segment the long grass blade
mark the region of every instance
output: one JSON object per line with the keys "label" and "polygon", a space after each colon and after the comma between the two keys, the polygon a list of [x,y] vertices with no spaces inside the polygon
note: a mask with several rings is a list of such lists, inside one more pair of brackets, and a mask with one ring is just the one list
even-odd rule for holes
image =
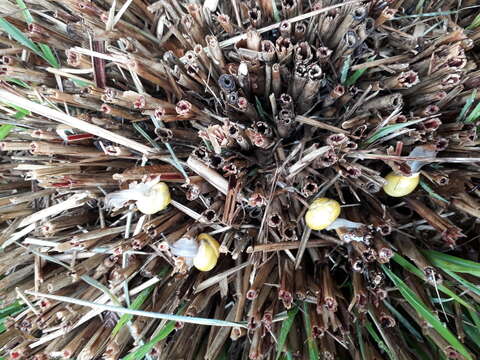
{"label": "long grass blade", "polygon": [[416,311],[420,315],[456,350],[463,355],[466,359],[473,360],[473,358],[469,352],[450,330],[444,326],[436,316],[428,308],[414,292],[396,275],[389,269],[386,266],[382,265],[383,270],[398,289],[402,295],[407,301]]}
{"label": "long grass blade", "polygon": [[480,102],[479,102],[468,116],[465,120],[466,123],[471,123],[477,121],[480,117]]}
{"label": "long grass blade", "polygon": [[0,18],[0,27],[6,32],[14,39],[21,44],[28,48],[36,54],[42,57],[44,57],[39,47],[30,39],[23,34],[18,28],[11,24],[4,18]]}
{"label": "long grass blade", "polygon": [[475,276],[480,277],[480,263],[450,255],[441,253],[437,251],[429,250],[423,250],[422,252],[432,263],[434,265],[440,268],[449,270],[453,272],[467,273]]}
{"label": "long grass blade", "polygon": [[423,342],[423,338],[422,336],[406,318],[393,306],[388,302],[384,301],[385,306],[387,307],[403,326],[410,332],[412,336],[416,338],[417,341],[422,342]]}
{"label": "long grass blade", "polygon": [[350,68],[350,66],[351,58],[349,54],[345,59],[343,65],[341,69],[340,80],[341,84],[345,84],[347,80],[347,78]]}
{"label": "long grass blade", "polygon": [[26,20],[27,24],[31,24],[35,21],[34,20],[24,1],[22,0],[16,0],[17,3],[19,7],[23,10],[22,13]]}
{"label": "long grass blade", "polygon": [[470,282],[459,275],[451,271],[446,269],[442,269],[444,272],[454,279],[460,284],[462,285],[473,293],[479,296],[480,296],[480,287]]}
{"label": "long grass blade", "polygon": [[0,126],[0,140],[2,140],[8,136],[8,135],[15,127],[14,125],[6,124]]}
{"label": "long grass blade", "polygon": [[468,30],[472,30],[480,26],[480,12],[475,18],[470,25],[465,28]]}
{"label": "long grass blade", "polygon": [[398,131],[402,129],[411,125],[416,124],[422,121],[425,121],[422,119],[418,119],[420,120],[414,120],[403,123],[388,125],[379,130],[369,138],[365,140],[365,144],[371,144],[376,141],[388,135]]}
{"label": "long grass blade", "polygon": [[319,358],[319,354],[317,345],[312,335],[311,326],[311,321],[308,310],[308,305],[305,301],[303,304],[303,312],[304,324],[307,336],[307,343],[309,358],[311,360],[315,360]]}
{"label": "long grass blade", "polygon": [[[141,292],[135,299],[131,305],[130,304],[129,309],[133,309],[136,310],[140,308],[145,301],[150,295],[153,289],[153,287],[149,287]],[[112,336],[115,336],[127,323],[129,321],[133,318],[133,315],[128,314],[124,314],[119,320],[114,328],[112,332]]]}
{"label": "long grass blade", "polygon": [[432,197],[436,199],[444,202],[449,203],[449,201],[440,195],[435,192],[425,181],[421,180],[420,182],[420,186]]}
{"label": "long grass blade", "polygon": [[474,89],[469,97],[465,103],[458,117],[457,116],[457,121],[462,121],[465,119],[466,115],[470,109],[476,99],[477,89]]}
{"label": "long grass blade", "polygon": [[293,309],[289,310],[287,315],[287,319],[282,322],[282,326],[281,327],[280,332],[277,343],[277,348],[276,350],[277,354],[276,359],[277,360],[281,357],[280,356],[284,350],[285,345],[288,334],[290,331],[295,319],[296,314],[298,313],[299,309],[298,307],[294,307]]}
{"label": "long grass blade", "polygon": [[[139,360],[144,358],[153,348],[158,342],[166,338],[175,328],[176,321],[168,321],[163,327],[149,342],[145,344],[140,347],[135,351],[129,354],[121,360]],[[176,314],[181,314],[185,306],[184,304]],[[176,315],[179,316],[181,315]]]}
{"label": "long grass blade", "polygon": [[27,294],[66,302],[97,309],[98,310],[116,312],[122,314],[130,314],[136,316],[141,316],[165,320],[169,320],[181,322],[190,323],[201,325],[233,327],[241,327],[246,328],[246,325],[242,323],[220,320],[204,318],[183,316],[136,310],[115,306],[96,303],[73,298],[48,294],[40,293],[32,291],[26,291]]}
{"label": "long grass blade", "polygon": [[[424,281],[426,280],[424,273],[414,265],[407,260],[401,256],[396,253],[392,259],[400,265],[405,269],[418,277]],[[472,309],[472,305],[465,301],[446,286],[442,284],[437,284],[438,290],[447,295],[465,307],[471,310]]]}
{"label": "long grass blade", "polygon": [[393,360],[393,356],[391,352],[385,343],[377,333],[370,322],[365,323],[365,327],[376,343],[377,343],[378,347],[388,354],[389,358]]}

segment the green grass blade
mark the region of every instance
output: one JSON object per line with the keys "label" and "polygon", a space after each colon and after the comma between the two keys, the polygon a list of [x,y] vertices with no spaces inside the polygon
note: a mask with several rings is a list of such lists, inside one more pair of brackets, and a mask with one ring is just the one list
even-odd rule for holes
{"label": "green grass blade", "polygon": [[418,119],[420,120],[414,120],[403,123],[388,125],[379,130],[369,138],[365,140],[365,144],[370,144],[382,138],[406,127],[420,122],[425,121],[422,119]]}
{"label": "green grass blade", "polygon": [[344,63],[343,63],[340,75],[340,82],[341,84],[345,84],[347,80],[347,77],[349,72],[351,59],[350,55],[348,55],[345,59]]}
{"label": "green grass blade", "polygon": [[[469,310],[469,313],[479,332],[480,332],[480,317],[477,310],[478,310],[478,306],[476,310]],[[480,343],[479,344],[480,346]]]}
{"label": "green grass blade", "polygon": [[480,287],[479,287],[474,284],[463,278],[459,275],[451,271],[446,269],[442,269],[443,271],[473,293],[479,296],[480,296]]}
{"label": "green grass blade", "polygon": [[296,314],[297,314],[299,310],[298,307],[295,307],[287,312],[287,319],[284,320],[281,327],[279,336],[278,338],[276,351],[277,353],[276,360],[278,360],[280,356],[284,350],[284,348],[288,334],[294,322]]}
{"label": "green grass blade", "polygon": [[480,332],[479,332],[477,327],[469,325],[464,323],[463,326],[466,334],[478,348],[480,349]]}
{"label": "green grass blade", "polygon": [[473,360],[473,359],[469,352],[450,330],[444,326],[436,316],[428,308],[414,292],[396,275],[389,269],[386,266],[382,265],[383,270],[398,289],[402,295],[417,313],[425,319],[448,343],[468,360]]}
{"label": "green grass blade", "polygon": [[22,0],[16,0],[17,3],[19,7],[23,10],[22,13],[26,20],[27,24],[31,24],[35,21],[34,20],[24,1]]}
{"label": "green grass blade", "polygon": [[[7,124],[5,124],[0,126],[0,140],[2,140],[7,137],[10,132],[15,128],[15,125]],[[30,114],[28,110],[10,105],[11,106],[17,109],[17,113],[14,116],[15,120],[19,120]]]}
{"label": "green grass blade", "polygon": [[60,68],[60,65],[56,57],[51,49],[48,45],[44,44],[38,44],[43,54],[43,58],[53,67],[58,68]]}
{"label": "green grass blade", "polygon": [[[141,292],[135,299],[133,303],[128,308],[131,309],[138,310],[140,307],[148,297],[153,289],[153,287],[149,287]],[[134,316],[130,314],[123,314],[120,318],[112,332],[112,336],[114,336],[120,331],[122,327],[130,321]],[[169,267],[164,267],[157,275],[157,277],[162,278],[166,276],[169,271]]]}
{"label": "green grass blade", "polygon": [[[144,290],[136,297],[134,301],[129,307],[129,309],[131,309],[138,310],[149,296],[154,287],[150,286]],[[125,314],[121,316],[121,317],[114,328],[112,332],[112,336],[115,336],[127,323],[129,321],[133,318],[133,315],[129,314]]]}
{"label": "green grass blade", "polygon": [[470,123],[474,122],[480,118],[480,102],[479,102],[468,116],[465,120],[465,123]]}
{"label": "green grass blade", "polygon": [[459,115],[456,120],[458,121],[462,121],[465,119],[466,115],[470,109],[476,99],[477,89],[474,89],[469,97],[465,103]]}
{"label": "green grass blade", "polygon": [[435,192],[424,180],[420,180],[420,185],[431,197],[444,202],[449,203],[449,201],[440,195]]}
{"label": "green grass blade", "polygon": [[417,341],[422,342],[423,342],[423,337],[406,318],[388,302],[386,301],[382,301],[385,305],[392,313],[398,320],[410,333]]}
{"label": "green grass blade", "polygon": [[308,310],[308,305],[305,301],[303,304],[303,315],[305,328],[307,336],[307,345],[308,349],[309,357],[310,360],[315,360],[319,359],[319,355],[318,348],[316,342],[313,338],[311,328],[311,322]]}
{"label": "green grass blade", "polygon": [[468,30],[472,30],[480,26],[480,12],[475,18],[470,25],[465,28]]}
{"label": "green grass blade", "polygon": [[36,54],[42,57],[44,57],[39,47],[30,39],[23,34],[18,28],[11,24],[4,18],[0,18],[0,27],[6,32],[15,40],[28,48]]}
{"label": "green grass blade", "polygon": [[275,22],[279,22],[281,21],[281,17],[280,12],[277,7],[276,5],[276,1],[275,0],[271,0],[272,4],[273,14],[274,20]]}
{"label": "green grass blade", "polygon": [[356,321],[355,326],[356,332],[360,350],[360,355],[361,353],[362,360],[369,360],[366,358],[365,349],[365,345],[364,340],[362,334],[362,328],[359,321]]}
{"label": "green grass blade", "polygon": [[[392,259],[408,271],[414,274],[425,282],[426,280],[424,273],[414,265],[404,258],[397,254],[396,253]],[[467,302],[461,298],[446,286],[442,284],[436,284],[439,291],[449,296],[456,301],[468,309],[472,310],[473,309],[472,305]]]}
{"label": "green grass blade", "polygon": [[0,126],[0,140],[2,140],[6,137],[7,137],[11,130],[12,130],[16,127],[14,125],[6,124]]}
{"label": "green grass blade", "polygon": [[453,272],[468,273],[475,276],[480,277],[480,263],[465,259],[435,251],[431,250],[423,250],[422,252],[432,264],[440,268],[452,271]]}
{"label": "green grass blade", "polygon": [[[38,44],[39,48],[43,55],[42,57],[53,67],[57,68],[61,67],[57,60],[54,54],[49,46],[45,44]],[[32,16],[25,3],[23,0],[16,0],[17,3],[19,7],[23,10],[23,14],[27,24],[31,24],[35,22],[33,17]]]}
{"label": "green grass blade", "polygon": [[21,80],[13,78],[9,78],[5,81],[13,83],[22,87],[29,89],[32,87],[25,82]]}
{"label": "green grass blade", "polygon": [[[159,333],[154,336],[150,341],[141,346],[135,351],[129,354],[121,360],[139,360],[144,358],[153,348],[158,342],[166,338],[175,328],[176,321],[168,321],[159,332]],[[177,313],[177,316],[181,314],[186,306],[187,305],[183,305]]]}
{"label": "green grass blade", "polygon": [[0,319],[2,319],[15,313],[23,309],[24,307],[24,305],[20,303],[19,299],[12,304],[0,310]]}
{"label": "green grass blade", "polygon": [[390,359],[394,359],[389,349],[385,343],[377,333],[370,322],[365,323],[365,327],[369,333],[375,341],[380,349],[387,353]]}
{"label": "green grass blade", "polygon": [[350,86],[355,84],[361,76],[365,73],[368,68],[363,68],[365,69],[360,69],[355,71],[352,75],[348,77],[344,84],[346,86]]}
{"label": "green grass blade", "polygon": [[422,13],[423,11],[423,7],[425,0],[419,0],[416,6],[415,11],[418,13]]}
{"label": "green grass blade", "polygon": [[[355,84],[358,80],[368,69],[367,67],[362,69],[357,70],[351,75],[349,76],[344,84],[346,86],[350,86]],[[367,60],[367,63],[374,60],[376,56],[373,56]]]}
{"label": "green grass blade", "polygon": [[258,97],[256,95],[255,99],[255,103],[258,114],[259,113],[263,120],[268,122],[270,120],[270,116],[267,111],[263,108],[262,103]]}

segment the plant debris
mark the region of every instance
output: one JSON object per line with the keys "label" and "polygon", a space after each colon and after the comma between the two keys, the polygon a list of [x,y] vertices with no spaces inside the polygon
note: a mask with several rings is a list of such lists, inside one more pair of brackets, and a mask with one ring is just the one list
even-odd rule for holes
{"label": "plant debris", "polygon": [[474,360],[480,353],[480,265],[479,261],[480,157],[477,127],[480,122],[480,8],[476,0],[315,0],[180,1],[156,0],[2,0],[0,12],[0,359],[281,359],[453,359]]}

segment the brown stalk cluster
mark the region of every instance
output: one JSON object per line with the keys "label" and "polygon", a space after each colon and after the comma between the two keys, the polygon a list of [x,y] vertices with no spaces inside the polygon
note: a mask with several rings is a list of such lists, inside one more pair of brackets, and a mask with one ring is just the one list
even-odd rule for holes
{"label": "brown stalk cluster", "polygon": [[[179,1],[169,0],[26,2],[27,10],[19,10],[17,1],[9,0],[0,6],[0,288],[0,357],[15,359],[122,359],[147,345],[150,359],[235,359],[275,359],[283,352],[296,359],[307,359],[315,350],[321,359],[420,359],[420,353],[462,360],[479,350],[472,333],[480,300],[477,277],[464,270],[462,282],[431,254],[445,253],[473,261],[479,261],[480,180],[477,127],[480,116],[479,23],[474,0],[422,2],[395,0],[317,0]],[[340,214],[333,224],[320,230],[311,229],[304,220],[310,204],[317,198],[335,199],[341,205]],[[390,271],[459,339],[465,352],[445,339],[399,291]],[[218,243],[213,269],[203,272],[192,252],[201,254],[208,241],[196,240],[209,233]],[[420,184],[402,197],[387,196],[390,173],[405,180],[419,175]],[[163,208],[150,214],[143,206],[161,204],[152,187],[159,182],[166,184],[170,197]],[[440,293],[445,285],[469,304],[469,312]],[[122,312],[102,305],[132,308],[146,312],[123,323]],[[155,318],[153,314],[177,314],[189,317],[171,321]]]}

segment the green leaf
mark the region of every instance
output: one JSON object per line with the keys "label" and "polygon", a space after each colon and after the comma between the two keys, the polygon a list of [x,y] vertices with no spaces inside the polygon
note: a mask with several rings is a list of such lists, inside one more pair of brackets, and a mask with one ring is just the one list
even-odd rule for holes
{"label": "green leaf", "polygon": [[360,321],[357,320],[355,324],[355,328],[359,345],[362,359],[362,360],[369,360],[367,359],[366,359],[365,350],[365,345],[364,340],[362,334],[362,328],[360,325]]}
{"label": "green leaf", "polygon": [[[145,301],[149,296],[154,287],[150,286],[144,290],[136,297],[134,301],[128,308],[131,309],[138,310],[140,307]],[[133,315],[129,314],[124,314],[119,320],[114,328],[112,332],[112,336],[115,336],[123,327],[129,321],[133,318]]]}
{"label": "green leaf", "polygon": [[308,305],[305,301],[303,304],[303,315],[306,333],[307,335],[307,342],[309,357],[310,360],[315,360],[319,359],[319,356],[317,344],[313,338],[311,328],[311,322],[308,310]]}
{"label": "green leaf", "polygon": [[264,109],[261,102],[258,97],[255,97],[257,111],[260,115],[264,121],[268,121],[270,116],[269,115]]}
{"label": "green leaf", "polygon": [[60,68],[60,65],[56,57],[51,49],[48,45],[44,44],[38,44],[43,54],[43,58],[53,67],[56,68]]}
{"label": "green leaf", "polygon": [[73,79],[71,79],[77,86],[82,87],[87,87],[91,85],[88,82],[76,79],[71,78]]}
{"label": "green leaf", "polygon": [[[60,66],[57,60],[52,51],[48,45],[42,44],[38,45],[26,36],[16,27],[3,18],[0,18],[0,28],[2,28],[15,40],[28,48],[33,52],[44,59],[46,61],[53,67],[59,68]],[[31,20],[33,21],[33,17]]]}
{"label": "green leaf", "polygon": [[[135,299],[128,309],[138,310],[149,296],[153,289],[153,287],[151,286],[142,291]],[[112,332],[112,336],[115,336],[134,316],[130,314],[124,314],[119,320],[114,328]],[[162,278],[166,275],[170,268],[166,267],[156,276]]]}
{"label": "green leaf", "polygon": [[[346,81],[344,85],[346,86],[350,86],[356,83],[361,76],[368,70],[367,66],[366,68],[360,69],[355,71]],[[374,60],[376,56],[373,56],[367,60],[367,63]]]}
{"label": "green leaf", "polygon": [[467,335],[477,347],[478,348],[480,348],[480,332],[479,332],[477,327],[469,325],[464,323],[463,325],[465,332]]}
{"label": "green leaf", "polygon": [[[0,140],[2,140],[7,137],[10,132],[15,128],[15,125],[7,124],[5,124],[0,126]],[[13,107],[17,109],[17,111],[14,116],[15,119],[19,120],[30,114],[30,111],[29,111],[25,109],[8,104],[8,105]]]}
{"label": "green leaf", "polygon": [[456,120],[458,121],[462,121],[464,120],[467,113],[470,109],[476,98],[477,90],[478,89],[474,89],[469,97],[465,103],[459,115]]}
{"label": "green leaf", "polygon": [[422,336],[406,318],[393,306],[388,302],[384,300],[383,302],[385,305],[392,313],[398,320],[410,333],[412,335],[416,338],[417,341],[422,342],[423,342],[423,338]]}
{"label": "green leaf", "polygon": [[438,200],[443,201],[447,203],[449,203],[449,201],[440,195],[435,192],[424,180],[421,180],[420,182],[420,186],[432,197]]}
{"label": "green leaf", "polygon": [[[43,55],[42,57],[53,67],[57,68],[61,67],[57,60],[51,49],[48,45],[44,44],[38,44],[39,47]],[[35,22],[34,19],[31,14],[23,0],[16,0],[17,3],[19,7],[23,10],[23,14],[27,23],[27,24],[31,24]]]}
{"label": "green leaf", "polygon": [[18,300],[3,309],[0,310],[0,319],[2,319],[23,309],[24,307],[24,305],[19,302],[21,301]]}
{"label": "green leaf", "polygon": [[275,0],[271,0],[272,4],[273,13],[274,21],[276,22],[280,22],[281,20],[280,13],[276,5],[276,1]]}
{"label": "green leaf", "polygon": [[14,39],[21,44],[25,46],[39,56],[44,57],[39,47],[30,39],[23,34],[18,28],[11,24],[4,18],[0,18],[0,27],[5,31]]}
{"label": "green leaf", "polygon": [[13,83],[22,87],[29,89],[32,87],[25,82],[21,80],[13,78],[9,78],[5,81]]}
{"label": "green leaf", "polygon": [[24,16],[27,23],[27,24],[31,24],[35,21],[34,20],[26,5],[23,0],[16,0],[16,1],[18,5],[23,11],[23,16]]}
{"label": "green leaf", "polygon": [[422,252],[432,264],[440,268],[452,271],[453,272],[467,273],[475,276],[480,277],[480,263],[465,259],[454,256],[431,250],[422,250]]}
{"label": "green leaf", "polygon": [[[478,314],[478,305],[476,310],[468,310],[470,315],[478,330],[480,333],[480,316]],[[479,344],[480,346],[480,343]]]}
{"label": "green leaf", "polygon": [[341,72],[340,83],[344,85],[347,80],[347,78],[350,67],[350,63],[351,59],[350,55],[347,55],[344,62],[342,66]]}
{"label": "green leaf", "polygon": [[415,9],[416,12],[421,13],[423,12],[423,7],[425,0],[419,0]]}
{"label": "green leaf", "polygon": [[375,341],[380,349],[386,352],[391,359],[393,358],[391,352],[379,335],[378,335],[370,322],[365,323],[365,327],[369,333]]}
{"label": "green leaf", "polygon": [[[424,273],[414,265],[404,258],[398,254],[395,254],[392,259],[408,271],[414,274],[425,282],[426,280]],[[442,284],[437,284],[438,290],[447,295],[465,307],[471,310],[474,308],[467,302],[461,298],[446,286]]]}
{"label": "green leaf", "polygon": [[419,120],[414,120],[403,123],[388,125],[378,130],[378,131],[365,141],[365,144],[370,144],[386,136],[404,128],[411,125],[424,121],[423,119],[417,119]]}
{"label": "green leaf", "polygon": [[[168,321],[163,327],[158,334],[155,335],[150,341],[145,344],[141,346],[135,351],[126,356],[121,360],[139,360],[144,358],[153,348],[158,342],[166,338],[175,328],[176,321]],[[182,313],[186,305],[183,305],[177,313],[177,315]]]}
{"label": "green leaf", "polygon": [[349,86],[354,85],[357,81],[368,69],[369,68],[365,68],[357,70],[349,77],[348,78],[344,84],[345,86]]}
{"label": "green leaf", "polygon": [[480,287],[463,278],[459,275],[451,271],[444,268],[442,270],[447,274],[473,293],[479,296],[480,296]]}
{"label": "green leaf", "polygon": [[288,334],[294,322],[296,314],[298,313],[299,309],[298,307],[294,307],[293,309],[289,310],[287,314],[287,318],[282,322],[282,326],[281,327],[280,332],[277,343],[276,351],[277,353],[276,360],[278,360],[281,354],[284,350],[285,345]]}
{"label": "green leaf", "polygon": [[7,137],[11,130],[15,128],[15,125],[5,124],[0,126],[0,140],[2,140],[6,137]]}
{"label": "green leaf", "polygon": [[466,358],[466,359],[473,360],[473,358],[465,347],[459,341],[454,334],[453,335],[428,308],[421,300],[401,279],[385,266],[381,265],[383,270],[395,285],[403,296],[416,312],[430,324],[449,344]]}
{"label": "green leaf", "polygon": [[480,12],[475,18],[470,25],[465,28],[468,30],[472,30],[480,26]]}
{"label": "green leaf", "polygon": [[480,117],[480,102],[479,102],[468,116],[465,120],[465,123],[471,123],[479,119]]}

